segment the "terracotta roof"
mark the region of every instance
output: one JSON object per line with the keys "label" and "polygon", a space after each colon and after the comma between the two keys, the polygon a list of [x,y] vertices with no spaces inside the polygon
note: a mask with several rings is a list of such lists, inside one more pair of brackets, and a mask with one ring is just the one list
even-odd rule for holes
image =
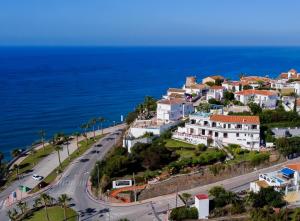
{"label": "terracotta roof", "polygon": [[252,95],[256,94],[259,95],[270,96],[277,95],[277,92],[270,90],[263,90],[247,89],[249,90],[238,91],[240,92],[235,92],[235,94],[240,95]]}
{"label": "terracotta roof", "polygon": [[183,94],[174,93],[170,93],[168,96],[168,97],[173,98],[183,98],[181,99],[185,98],[185,95]]}
{"label": "terracotta roof", "polygon": [[285,166],[293,170],[298,171],[300,172],[300,163],[296,163],[292,164],[288,164]]}
{"label": "terracotta roof", "polygon": [[176,92],[183,93],[186,91],[184,89],[176,88],[170,88],[169,87],[168,92]]}
{"label": "terracotta roof", "polygon": [[208,199],[208,195],[206,194],[197,194],[196,197],[200,200],[204,199]]}
{"label": "terracotta roof", "polygon": [[262,188],[266,188],[269,187],[268,183],[264,180],[258,180],[260,181],[256,181],[256,184]]}
{"label": "terracotta roof", "polygon": [[298,72],[294,69],[290,69],[289,72],[297,74],[296,73]]}
{"label": "terracotta roof", "polygon": [[203,89],[208,88],[208,86],[204,84],[194,84],[186,88],[197,89]]}
{"label": "terracotta roof", "polygon": [[210,89],[217,90],[222,90],[225,88],[222,86],[215,85],[211,87],[210,88]]}
{"label": "terracotta roof", "polygon": [[212,75],[214,76],[209,76],[205,78],[211,78],[215,80],[219,79],[223,80],[225,78],[223,76],[219,75]]}
{"label": "terracotta roof", "polygon": [[258,81],[266,82],[270,82],[271,79],[266,77],[256,76],[247,76],[243,77],[239,80],[248,82],[250,83],[253,82],[260,82]]}
{"label": "terracotta roof", "polygon": [[244,116],[226,115],[211,115],[210,118],[211,121],[221,122],[228,123],[234,123],[251,124],[260,124],[260,121],[258,116]]}
{"label": "terracotta roof", "polygon": [[177,104],[190,103],[188,102],[184,99],[180,98],[172,98],[170,99],[162,99],[157,102],[157,103],[164,104],[170,104],[168,105],[173,104]]}

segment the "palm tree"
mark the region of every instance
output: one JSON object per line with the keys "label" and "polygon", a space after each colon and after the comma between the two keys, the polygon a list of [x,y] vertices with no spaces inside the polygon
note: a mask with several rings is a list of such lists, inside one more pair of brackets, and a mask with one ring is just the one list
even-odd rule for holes
{"label": "palm tree", "polygon": [[16,209],[14,207],[12,210],[8,210],[7,214],[9,218],[13,221],[16,221],[19,214],[18,213]]}
{"label": "palm tree", "polygon": [[38,133],[41,139],[42,144],[43,148],[44,152],[45,150],[45,140],[46,132],[44,130],[40,130]]}
{"label": "palm tree", "polygon": [[62,147],[58,145],[55,145],[54,149],[56,150],[54,151],[57,151],[59,163],[59,167],[61,168],[62,167],[61,163],[60,152],[62,149]]}
{"label": "palm tree", "polygon": [[16,175],[20,181],[19,172],[19,165],[18,164],[14,164],[13,169],[15,172],[16,170]]}
{"label": "palm tree", "polygon": [[71,200],[70,196],[69,198],[67,194],[63,194],[59,196],[58,201],[59,205],[64,209],[64,220],[67,220],[66,211],[67,207],[68,209],[68,204]]}
{"label": "palm tree", "polygon": [[20,155],[21,152],[19,148],[17,148],[11,151],[13,152],[11,153],[14,158]]}
{"label": "palm tree", "polygon": [[181,195],[185,203],[186,208],[188,205],[188,201],[191,197],[191,194],[187,193],[184,193]]}
{"label": "palm tree", "polygon": [[96,136],[95,133],[95,126],[97,123],[97,118],[94,118],[90,120],[88,124],[91,126],[92,126],[94,139],[94,141]]}
{"label": "palm tree", "polygon": [[36,209],[42,205],[42,202],[40,198],[36,198],[38,199],[35,199],[33,206],[33,208],[37,208]]}
{"label": "palm tree", "polygon": [[98,120],[99,124],[100,122],[101,134],[103,134],[103,123],[107,120],[103,117],[99,117]]}
{"label": "palm tree", "polygon": [[22,201],[19,201],[17,204],[17,206],[20,210],[21,211],[21,215],[22,215],[27,211],[28,207],[27,203]]}
{"label": "palm tree", "polygon": [[63,134],[62,133],[62,137],[65,144],[66,143],[67,150],[68,156],[70,156],[69,149],[69,142],[70,136]]}
{"label": "palm tree", "polygon": [[52,200],[51,196],[50,196],[47,194],[46,193],[42,193],[40,196],[40,199],[45,209],[46,217],[47,221],[50,221],[48,211],[48,205],[51,204]]}
{"label": "palm tree", "polygon": [[86,138],[86,143],[88,143],[88,141],[87,137],[88,137],[86,132],[87,132],[88,127],[89,129],[89,124],[83,124],[80,126],[82,130],[83,128],[84,130],[83,136]]}
{"label": "palm tree", "polygon": [[80,135],[80,133],[78,132],[74,132],[73,135],[74,136],[76,137],[76,141],[77,149],[79,147],[78,144],[79,143],[78,139]]}

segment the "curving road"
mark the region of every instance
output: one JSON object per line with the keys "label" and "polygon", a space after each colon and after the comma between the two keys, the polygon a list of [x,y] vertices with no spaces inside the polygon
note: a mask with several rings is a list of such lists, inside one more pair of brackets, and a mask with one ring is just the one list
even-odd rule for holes
{"label": "curving road", "polygon": [[[176,200],[176,194],[172,194],[158,197],[143,201],[143,202],[128,204],[113,204],[95,200],[88,194],[86,186],[89,178],[89,174],[96,161],[103,159],[105,155],[114,145],[116,141],[121,135],[120,129],[123,127],[118,127],[113,130],[106,136],[97,143],[103,145],[99,147],[94,146],[81,157],[71,164],[65,172],[59,182],[46,191],[49,194],[54,197],[58,197],[60,194],[65,193],[72,197],[72,205],[80,214],[80,220],[118,220],[121,218],[127,218],[130,220],[166,220],[166,216],[168,208],[173,208],[177,205],[183,205],[180,199]],[[184,191],[194,195],[198,193],[207,193],[212,186],[219,185],[223,185],[227,190],[240,191],[249,188],[249,183],[252,181],[257,179],[259,173],[271,171],[281,168],[283,163],[277,165],[250,173],[211,184]],[[3,207],[0,211],[0,221],[8,220],[6,216],[6,208]],[[28,204],[32,204],[34,197],[27,200]],[[299,159],[294,159],[288,162],[299,162]]]}

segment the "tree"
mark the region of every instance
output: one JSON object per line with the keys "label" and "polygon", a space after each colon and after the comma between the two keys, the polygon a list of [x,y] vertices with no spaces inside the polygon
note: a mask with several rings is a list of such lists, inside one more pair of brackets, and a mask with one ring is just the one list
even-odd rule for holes
{"label": "tree", "polygon": [[222,102],[213,98],[210,98],[208,101],[209,104],[222,105]]}
{"label": "tree", "polygon": [[198,219],[198,210],[194,207],[189,208],[181,207],[177,207],[179,208],[174,208],[171,212],[170,216],[170,220],[179,221],[189,219]]}
{"label": "tree", "polygon": [[100,124],[101,134],[103,134],[103,123],[106,121],[104,117],[100,117],[99,116],[98,121]]}
{"label": "tree", "polygon": [[59,196],[58,201],[59,205],[64,209],[64,220],[68,220],[67,219],[66,211],[68,207],[68,204],[71,200],[70,196],[69,198],[67,194],[63,194]]}
{"label": "tree", "polygon": [[226,191],[223,187],[219,186],[215,186],[209,190],[209,195],[212,197],[214,197],[214,202],[216,207],[223,207],[229,204],[234,204],[234,205],[238,204],[241,200],[240,199],[236,193],[230,191]]}
{"label": "tree", "polygon": [[224,94],[224,99],[230,101],[234,100],[234,93],[233,93],[229,91],[225,91]]}
{"label": "tree", "polygon": [[253,88],[249,85],[244,85],[243,88],[243,90],[248,90]]}
{"label": "tree", "polygon": [[40,137],[42,144],[44,152],[45,150],[45,140],[46,132],[44,130],[40,130],[38,133]]}
{"label": "tree", "polygon": [[222,85],[223,80],[221,78],[217,78],[216,80],[215,78],[215,85],[220,86]]}
{"label": "tree", "polygon": [[42,204],[42,202],[40,198],[38,198],[34,200],[33,208],[37,208],[36,209],[40,207]]}
{"label": "tree", "polygon": [[26,202],[20,201],[17,203],[17,206],[20,210],[21,211],[21,215],[22,215],[28,210],[28,206]]}
{"label": "tree", "polygon": [[14,207],[12,210],[8,210],[7,214],[9,218],[13,221],[17,221],[17,218],[19,215],[16,209]]}
{"label": "tree", "polygon": [[90,125],[86,123],[87,124],[83,124],[80,126],[83,130],[84,128],[83,136],[85,137],[86,141],[86,143],[88,143],[88,139],[87,130],[90,126]]}
{"label": "tree", "polygon": [[200,103],[198,107],[197,106],[197,110],[201,112],[206,112],[207,114],[210,110],[210,104],[206,103]]}
{"label": "tree", "polygon": [[20,180],[19,175],[19,165],[18,164],[14,164],[13,169],[15,172],[16,170],[16,175]]}
{"label": "tree", "polygon": [[96,137],[95,132],[95,125],[97,124],[98,120],[97,118],[94,118],[90,120],[88,124],[92,127],[93,133],[93,135],[94,141]]}
{"label": "tree", "polygon": [[62,147],[58,145],[57,144],[54,148],[56,152],[57,151],[59,163],[59,167],[61,168],[62,167],[61,163],[61,159],[60,152],[62,149]]}
{"label": "tree", "polygon": [[69,149],[69,142],[70,136],[63,134],[62,136],[64,144],[65,142],[66,144],[66,145],[68,156],[70,156]]}
{"label": "tree", "polygon": [[77,148],[79,148],[78,143],[79,143],[78,139],[80,135],[80,133],[78,132],[74,132],[73,135],[74,136],[76,137],[76,144]]}
{"label": "tree", "polygon": [[279,208],[285,205],[285,201],[283,199],[283,195],[285,195],[281,192],[276,191],[273,187],[268,187],[266,188],[262,188],[258,193],[250,192],[248,199],[248,200],[254,208],[261,208],[265,206],[269,206]]}
{"label": "tree", "polygon": [[47,221],[50,221],[48,211],[48,207],[52,202],[53,198],[52,200],[52,197],[45,193],[43,193],[40,195],[40,199],[45,209],[45,212]]}
{"label": "tree", "polygon": [[12,150],[12,153],[11,153],[14,158],[19,156],[20,155],[22,151],[21,150],[17,148],[17,149]]}
{"label": "tree", "polygon": [[300,208],[295,208],[297,209],[294,209],[292,216],[292,221],[299,221],[300,219]]}
{"label": "tree", "polygon": [[182,193],[181,197],[182,197],[185,203],[185,206],[188,207],[188,201],[191,197],[192,195],[188,193]]}
{"label": "tree", "polygon": [[250,102],[248,105],[250,109],[254,116],[255,115],[260,114],[262,112],[262,108],[257,104],[253,102]]}

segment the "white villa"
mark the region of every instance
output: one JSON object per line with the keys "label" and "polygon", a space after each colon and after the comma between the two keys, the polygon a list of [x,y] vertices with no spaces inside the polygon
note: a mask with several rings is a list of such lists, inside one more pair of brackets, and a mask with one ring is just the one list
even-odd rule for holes
{"label": "white villa", "polygon": [[173,138],[185,141],[190,143],[197,144],[202,144],[208,145],[208,140],[210,137],[213,141],[213,146],[219,146],[219,143],[224,144],[230,144],[232,143],[241,145],[241,147],[251,150],[260,150],[260,122],[258,116],[243,116],[221,115],[212,115],[207,113],[198,112],[190,115],[190,121],[185,124],[185,127],[178,127],[177,131],[173,133]]}
{"label": "white villa", "polygon": [[277,101],[279,98],[277,94],[277,92],[270,90],[260,90],[248,89],[250,90],[245,90],[237,92],[235,92],[235,99],[243,103],[243,104],[247,104],[252,101],[253,102],[259,105],[264,108],[268,108],[271,109],[276,108],[276,105]]}
{"label": "white villa", "polygon": [[217,85],[210,87],[210,88],[207,94],[206,95],[206,100],[213,99],[220,100],[222,99],[224,95],[224,91],[227,90],[222,86],[216,86]]}
{"label": "white villa", "polygon": [[170,99],[172,98],[168,99],[162,99],[157,102],[157,120],[158,122],[167,123],[173,122],[178,120],[187,116],[194,111],[193,103],[185,100],[185,99],[176,98]]}
{"label": "white villa", "polygon": [[300,163],[296,163],[292,164],[285,165],[282,169],[272,172],[259,174],[258,180],[250,183],[250,191],[257,192],[259,192],[262,188],[273,187],[274,187],[275,190],[280,191],[284,191],[285,195],[285,200],[291,203],[294,202],[299,202],[300,198],[299,185],[300,178],[299,174],[300,170]]}

